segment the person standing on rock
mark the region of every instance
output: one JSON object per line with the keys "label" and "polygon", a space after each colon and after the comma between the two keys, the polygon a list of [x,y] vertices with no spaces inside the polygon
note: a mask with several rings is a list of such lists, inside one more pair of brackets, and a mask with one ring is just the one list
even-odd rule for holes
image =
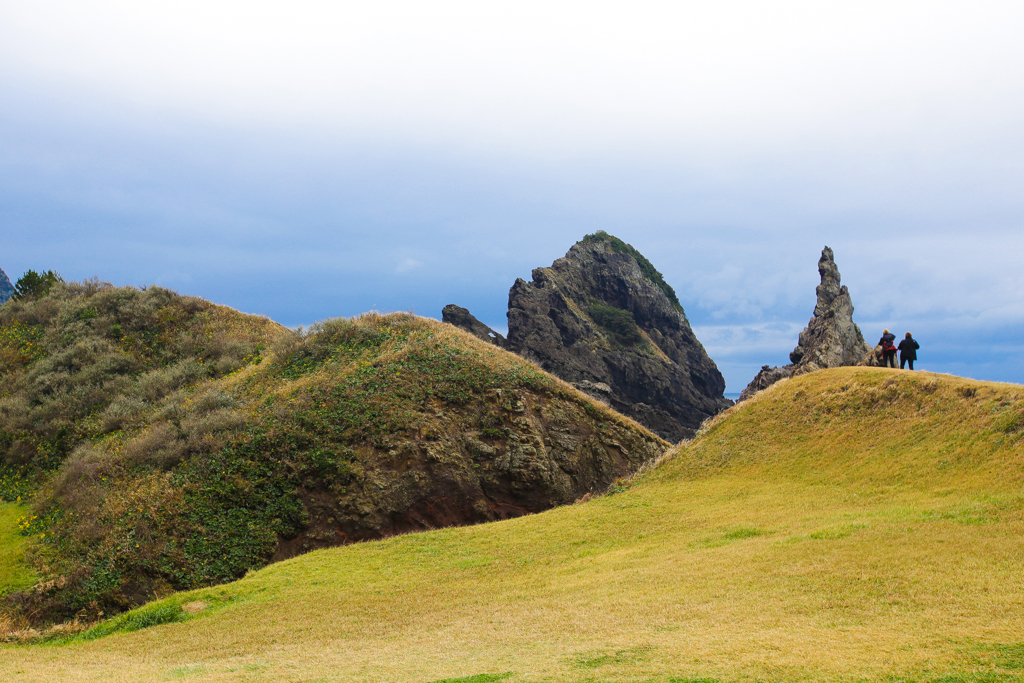
{"label": "person standing on rock", "polygon": [[899,343],[898,348],[900,355],[900,369],[904,369],[905,364],[909,364],[909,370],[914,371],[914,361],[917,359],[916,352],[920,347],[918,342],[912,338],[911,332],[907,332],[904,339]]}
{"label": "person standing on rock", "polygon": [[884,329],[879,344],[882,348],[883,352],[883,367],[887,367],[896,368],[896,358],[897,348],[894,343],[895,337],[888,329]]}

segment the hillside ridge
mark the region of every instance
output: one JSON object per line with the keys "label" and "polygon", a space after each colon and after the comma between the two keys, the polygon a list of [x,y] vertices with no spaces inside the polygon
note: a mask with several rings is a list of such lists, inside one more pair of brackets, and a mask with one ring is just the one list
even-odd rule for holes
{"label": "hillside ridge", "polygon": [[408,314],[370,315],[321,322],[300,335],[271,322],[157,288],[142,290],[92,283],[56,283],[49,294],[16,300],[0,308],[0,454],[5,460],[0,492],[7,501],[30,499],[29,555],[42,583],[3,598],[7,614],[40,622],[114,613],[166,592],[232,580],[248,571],[310,550],[445,526],[510,518],[558,506],[599,491],[661,454],[668,445],[639,425],[523,360],[448,325]]}

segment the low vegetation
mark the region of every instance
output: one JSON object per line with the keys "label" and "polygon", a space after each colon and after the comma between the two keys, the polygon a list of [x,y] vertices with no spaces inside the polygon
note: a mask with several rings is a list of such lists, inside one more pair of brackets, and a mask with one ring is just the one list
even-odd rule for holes
{"label": "low vegetation", "polygon": [[[98,525],[89,504],[77,509],[75,501],[85,501],[92,474],[100,471],[88,454],[96,444],[123,444],[152,420],[163,420],[199,383],[231,374],[256,361],[276,340],[291,333],[266,318],[250,316],[192,297],[183,297],[162,288],[118,288],[102,282],[66,283],[56,274],[30,272],[17,281],[15,296],[0,307],[0,500],[23,504],[33,500],[35,506],[16,523],[1,528],[18,529],[36,572],[50,580],[50,587],[73,582],[53,564],[62,534],[77,513],[82,524]],[[0,581],[10,616],[12,606],[24,605],[23,579]],[[81,539],[86,545],[96,540],[94,532]],[[75,613],[89,605],[67,604]]]}
{"label": "low vegetation", "polygon": [[231,584],[171,595],[59,645],[16,646],[0,652],[0,675],[6,680],[186,680],[495,681],[515,683],[624,681],[676,682],[778,681],[1007,682],[1024,680],[1024,581],[1020,551],[1024,520],[1024,388],[934,375],[878,369],[840,368],[787,379],[721,415],[640,477],[621,481],[612,495],[505,522],[427,532],[310,553],[272,565]]}
{"label": "low vegetation", "polygon": [[18,294],[0,308],[0,498],[15,501],[60,466],[79,443],[124,434],[148,422],[167,398],[205,379],[224,376],[258,360],[262,351],[287,330],[265,318],[250,316],[192,297],[183,297],[162,288],[118,288],[96,281],[67,284],[51,273],[18,283]]}
{"label": "low vegetation", "polygon": [[643,340],[643,336],[632,314],[628,311],[594,301],[586,311],[591,319],[611,335],[612,339],[621,346],[630,347],[639,343]]}
{"label": "low vegetation", "polygon": [[0,341],[7,351],[0,411],[0,452],[6,453],[3,496],[32,505],[18,527],[29,543],[28,559],[42,581],[28,590],[13,590],[3,599],[12,627],[42,626],[71,619],[84,624],[173,591],[223,583],[270,562],[317,548],[413,530],[520,515],[571,501],[660,454],[669,444],[521,359],[446,325],[404,314],[329,321],[295,334],[267,321],[154,288],[142,291],[89,283],[54,283],[49,293],[13,300],[0,309]]}

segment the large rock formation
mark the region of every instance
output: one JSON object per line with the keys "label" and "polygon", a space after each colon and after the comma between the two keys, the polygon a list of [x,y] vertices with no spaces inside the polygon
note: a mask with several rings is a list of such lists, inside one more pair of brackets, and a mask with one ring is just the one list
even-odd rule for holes
{"label": "large rock formation", "polygon": [[16,292],[10,280],[1,268],[0,270],[0,304],[1,304],[8,300]]}
{"label": "large rock formation", "polygon": [[506,339],[473,316],[468,309],[450,303],[442,309],[442,322],[448,323],[465,330],[482,340],[490,342],[501,348],[507,348]]}
{"label": "large rock formation", "polygon": [[790,354],[791,363],[781,367],[770,367],[766,364],[739,396],[740,401],[784,378],[824,368],[858,365],[872,349],[865,341],[861,332],[852,319],[854,309],[847,287],[841,285],[841,277],[831,249],[825,246],[818,263],[818,269],[821,280],[816,289],[817,299],[813,315],[805,329],[800,333],[797,346]]}
{"label": "large rock formation", "polygon": [[[643,424],[663,438],[673,441],[691,437],[703,421],[732,404],[723,397],[724,379],[695,336],[676,295],[652,264],[631,246],[601,231],[580,241],[550,267],[533,269],[531,283],[519,278],[509,292],[507,348]],[[484,339],[475,326],[459,325]]]}

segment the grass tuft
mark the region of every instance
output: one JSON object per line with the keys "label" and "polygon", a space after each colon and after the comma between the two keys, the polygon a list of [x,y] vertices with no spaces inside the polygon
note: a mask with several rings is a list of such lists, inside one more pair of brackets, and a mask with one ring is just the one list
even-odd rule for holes
{"label": "grass tuft", "polygon": [[170,603],[158,603],[137,609],[101,623],[77,636],[74,639],[86,641],[121,633],[129,633],[152,627],[186,620],[189,616],[178,604]]}
{"label": "grass tuft", "polygon": [[465,677],[438,679],[430,683],[492,683],[506,680],[512,676],[512,672],[507,672],[496,674],[479,674]]}

